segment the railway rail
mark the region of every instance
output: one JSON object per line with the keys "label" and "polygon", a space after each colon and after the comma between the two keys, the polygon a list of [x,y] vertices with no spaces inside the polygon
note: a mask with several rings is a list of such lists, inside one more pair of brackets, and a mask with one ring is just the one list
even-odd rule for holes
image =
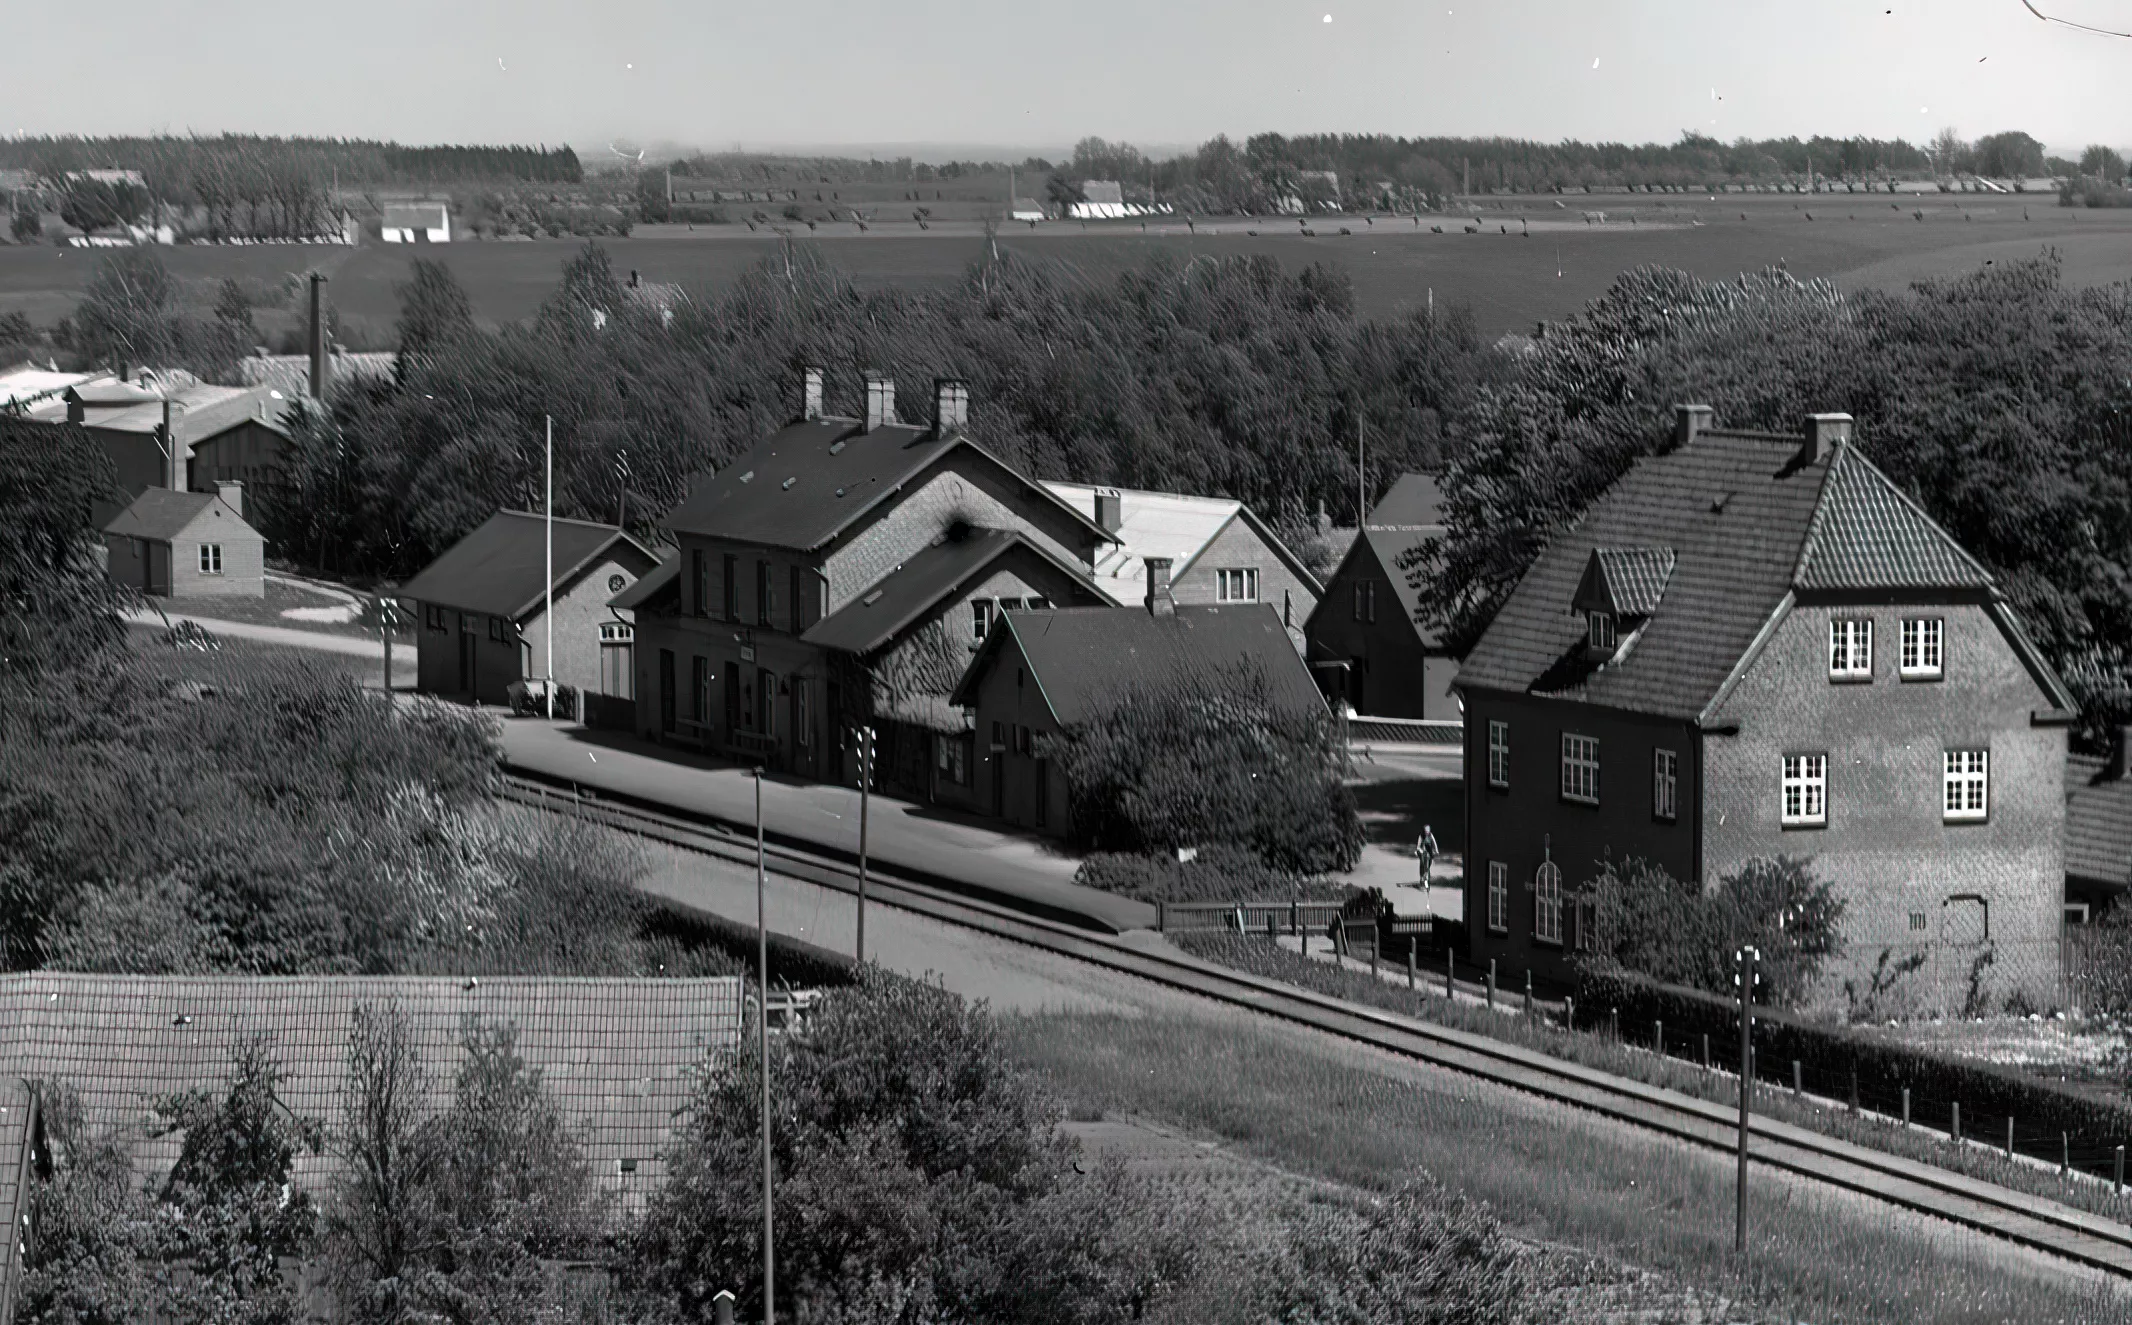
{"label": "railway rail", "polygon": [[[1644,1084],[1463,1031],[1335,999],[1152,947],[1070,920],[1026,913],[892,868],[869,864],[868,895],[873,901],[1221,1002],[1596,1113],[1701,1147],[1730,1153],[1737,1147],[1736,1109]],[[1751,1122],[1749,1156],[1758,1163],[1959,1224],[2092,1268],[2132,1278],[2132,1228],[2035,1197],[1757,1115]],[[753,866],[753,827],[710,819],[516,771],[505,777],[504,798],[700,854]],[[780,876],[855,893],[855,865],[832,852],[782,840],[765,844],[767,866]]]}

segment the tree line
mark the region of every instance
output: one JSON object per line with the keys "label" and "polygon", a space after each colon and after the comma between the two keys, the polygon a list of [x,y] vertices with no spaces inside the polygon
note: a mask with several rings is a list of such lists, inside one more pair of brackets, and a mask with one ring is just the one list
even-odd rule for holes
{"label": "tree line", "polygon": [[215,136],[27,136],[0,139],[0,169],[25,170],[50,179],[93,168],[137,169],[159,193],[174,200],[183,199],[199,177],[246,167],[268,172],[291,171],[350,186],[424,186],[470,181],[582,182],[584,169],[569,146],[477,145],[414,146],[382,141],[224,134]]}

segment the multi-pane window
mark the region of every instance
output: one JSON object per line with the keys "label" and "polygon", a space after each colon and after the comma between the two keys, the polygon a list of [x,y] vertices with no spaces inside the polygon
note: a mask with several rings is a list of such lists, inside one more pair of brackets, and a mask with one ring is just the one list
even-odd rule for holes
{"label": "multi-pane window", "polygon": [[1653,771],[1653,813],[1655,818],[1669,821],[1677,818],[1677,775],[1678,763],[1676,751],[1657,748],[1654,752]]}
{"label": "multi-pane window", "polygon": [[1507,901],[1508,897],[1507,866],[1504,862],[1490,861],[1488,865],[1487,915],[1489,928],[1494,931],[1507,932]]}
{"label": "multi-pane window", "polygon": [[1599,742],[1597,738],[1567,733],[1562,735],[1561,794],[1564,799],[1597,804],[1599,797]]}
{"label": "multi-pane window", "polygon": [[1371,581],[1359,581],[1353,587],[1353,619],[1359,622],[1372,623],[1376,620],[1375,605],[1375,583]]}
{"label": "multi-pane window", "polygon": [[1905,679],[1938,679],[1943,672],[1943,620],[1939,618],[1904,619],[1901,629],[1900,675]]}
{"label": "multi-pane window", "polygon": [[202,543],[198,549],[199,570],[201,574],[220,575],[222,571],[222,546],[218,543],[212,544]]}
{"label": "multi-pane window", "polygon": [[1487,723],[1488,745],[1488,778],[1490,786],[1507,789],[1509,782],[1509,744],[1508,725],[1506,721],[1492,720]]}
{"label": "multi-pane window", "polygon": [[1827,758],[1826,754],[1796,754],[1782,756],[1782,823],[1788,825],[1821,825],[1826,823],[1826,778]]}
{"label": "multi-pane window", "polygon": [[1837,619],[1830,622],[1830,652],[1829,675],[1832,680],[1870,680],[1872,673],[1872,619]]}
{"label": "multi-pane window", "polygon": [[969,784],[969,761],[970,740],[966,735],[936,735],[936,769],[943,781],[952,785],[965,786]]}
{"label": "multi-pane window", "polygon": [[971,623],[971,633],[973,642],[980,642],[986,637],[991,615],[991,599],[973,599],[970,604],[972,612]]}
{"label": "multi-pane window", "polygon": [[1616,619],[1612,613],[1594,611],[1587,614],[1588,618],[1587,642],[1590,649],[1601,654],[1612,654],[1617,644]]}
{"label": "multi-pane window", "polygon": [[444,631],[447,627],[445,608],[441,605],[427,603],[424,607],[425,627],[432,631]]}
{"label": "multi-pane window", "polygon": [[710,611],[710,589],[708,555],[702,548],[691,549],[693,608],[694,615],[707,616]]}
{"label": "multi-pane window", "polygon": [[1562,943],[1562,894],[1561,873],[1558,866],[1548,859],[1539,868],[1535,877],[1534,935],[1539,941],[1557,944]]}
{"label": "multi-pane window", "polygon": [[490,615],[488,619],[488,633],[491,640],[497,642],[508,642],[512,638],[513,632],[505,618]]}
{"label": "multi-pane window", "polygon": [[740,619],[738,582],[737,575],[737,557],[732,554],[723,554],[721,564],[723,617],[728,621],[737,623]]}
{"label": "multi-pane window", "polygon": [[1254,602],[1258,600],[1259,574],[1255,568],[1217,570],[1218,601],[1223,603],[1238,602]]}
{"label": "multi-pane window", "polygon": [[1987,817],[1988,799],[1988,749],[1944,751],[1943,796],[1943,811],[1945,820],[1981,820]]}

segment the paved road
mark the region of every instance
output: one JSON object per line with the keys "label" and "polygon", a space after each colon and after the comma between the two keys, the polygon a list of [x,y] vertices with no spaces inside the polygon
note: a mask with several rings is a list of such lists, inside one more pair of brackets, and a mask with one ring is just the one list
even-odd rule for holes
{"label": "paved road", "polygon": [[[872,797],[868,835],[870,857],[894,866],[1012,896],[1048,910],[1092,918],[1115,931],[1153,927],[1157,916],[1153,906],[1073,884],[1077,862],[1037,838],[1004,832],[988,821],[878,795]],[[509,762],[539,775],[576,782],[733,823],[754,822],[753,775],[744,768],[656,747],[629,735],[589,730],[571,723],[519,718],[503,723],[502,747]],[[859,797],[853,789],[769,775],[762,779],[765,831],[842,854],[857,851]]]}

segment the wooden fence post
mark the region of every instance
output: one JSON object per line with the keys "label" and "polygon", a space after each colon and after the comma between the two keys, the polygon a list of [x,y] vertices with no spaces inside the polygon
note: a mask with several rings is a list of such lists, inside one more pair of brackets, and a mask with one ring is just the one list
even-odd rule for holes
{"label": "wooden fence post", "polygon": [[1447,947],[1446,954],[1446,1000],[1455,1000],[1455,952]]}
{"label": "wooden fence post", "polygon": [[1711,1069],[1710,1038],[1707,1032],[1702,1035],[1701,1051],[1702,1065],[1705,1070]]}
{"label": "wooden fence post", "polygon": [[1532,1014],[1534,1005],[1534,997],[1532,973],[1529,968],[1525,971],[1524,988],[1524,999],[1523,1012],[1528,1017]]}
{"label": "wooden fence post", "polygon": [[1497,961],[1491,957],[1487,974],[1486,991],[1487,996],[1486,1001],[1489,1008],[1494,1008],[1496,1001],[1497,979],[1496,975]]}
{"label": "wooden fence post", "polygon": [[1406,955],[1407,980],[1410,991],[1417,987],[1417,963],[1416,950],[1418,946],[1418,942],[1414,936],[1409,936]]}
{"label": "wooden fence post", "polygon": [[1158,913],[1158,932],[1167,932],[1167,902],[1159,898],[1157,903]]}
{"label": "wooden fence post", "polygon": [[2014,1116],[2009,1115],[2007,1121],[2007,1136],[2005,1150],[2006,1158],[2012,1160],[2014,1153],[2014,1141],[2015,1121]]}
{"label": "wooden fence post", "polygon": [[1961,1127],[1959,1101],[1953,1102],[1951,1116],[1952,1120],[1951,1127],[1952,1140],[1958,1144],[1961,1140]]}
{"label": "wooden fence post", "polygon": [[1793,1084],[1795,1097],[1803,1095],[1802,1073],[1801,1062],[1795,1059],[1792,1063]]}
{"label": "wooden fence post", "polygon": [[2120,1144],[2115,1147],[2113,1168],[2114,1172],[2114,1194],[2119,1196],[2123,1194],[2125,1155],[2125,1146]]}
{"label": "wooden fence post", "polygon": [[1566,996],[1564,1002],[1564,1029],[1575,1031],[1575,1008],[1573,996]]}
{"label": "wooden fence post", "polygon": [[1855,1116],[1859,1110],[1859,1095],[1857,1074],[1855,1063],[1850,1067],[1849,1076],[1849,1112]]}
{"label": "wooden fence post", "polygon": [[1905,1086],[1902,1090],[1902,1121],[1905,1127],[1911,1125],[1911,1089]]}
{"label": "wooden fence post", "polygon": [[1654,1031],[1654,1051],[1658,1056],[1663,1057],[1665,1052],[1664,1022],[1660,1019],[1655,1022]]}

